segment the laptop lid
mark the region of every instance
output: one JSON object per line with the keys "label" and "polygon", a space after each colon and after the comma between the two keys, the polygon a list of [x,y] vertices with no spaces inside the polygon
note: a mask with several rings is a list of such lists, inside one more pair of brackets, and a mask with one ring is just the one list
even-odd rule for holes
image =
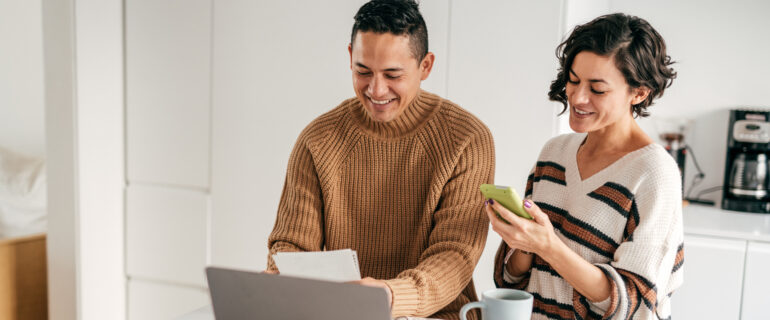
{"label": "laptop lid", "polygon": [[383,289],[345,283],[340,283],[307,279],[213,267],[207,267],[206,272],[215,316],[216,320],[257,319],[286,320],[308,319],[313,320],[359,320],[363,319],[382,320],[390,320],[390,310],[387,304],[387,294]]}

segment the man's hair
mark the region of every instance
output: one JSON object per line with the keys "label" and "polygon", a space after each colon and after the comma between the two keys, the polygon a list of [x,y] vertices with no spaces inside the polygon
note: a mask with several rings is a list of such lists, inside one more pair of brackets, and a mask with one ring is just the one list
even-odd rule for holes
{"label": "man's hair", "polygon": [[351,36],[351,46],[354,42],[358,32],[390,33],[396,35],[408,35],[413,56],[417,59],[418,63],[425,57],[428,52],[428,41],[427,28],[424,20],[419,10],[419,6],[417,2],[413,0],[372,0],[363,5],[356,14]]}
{"label": "man's hair", "polygon": [[647,98],[641,102],[632,106],[630,111],[637,116],[645,117],[649,115],[647,108],[652,104],[654,99],[662,96],[665,89],[670,86],[677,73],[669,66],[674,63],[666,53],[666,45],[660,34],[644,19],[620,13],[615,13],[598,17],[592,21],[576,27],[567,39],[557,47],[556,53],[560,66],[557,77],[551,84],[549,94],[550,100],[561,102],[564,106],[562,113],[567,110],[568,104],[566,92],[566,85],[575,56],[582,51],[588,51],[602,56],[613,57],[617,68],[621,71],[630,88],[646,87],[651,90]]}

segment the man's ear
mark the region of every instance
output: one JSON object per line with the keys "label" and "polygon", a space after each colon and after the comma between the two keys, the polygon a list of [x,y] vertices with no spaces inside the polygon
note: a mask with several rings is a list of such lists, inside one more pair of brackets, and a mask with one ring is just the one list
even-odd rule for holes
{"label": "man's ear", "polygon": [[353,69],[352,66],[352,44],[348,44],[347,48],[349,53],[350,61],[350,67],[351,71]]}
{"label": "man's ear", "polygon": [[635,105],[640,103],[646,99],[649,95],[651,91],[652,90],[648,88],[643,86],[638,88],[633,89],[634,96],[633,97],[631,101],[631,105]]}
{"label": "man's ear", "polygon": [[420,63],[421,80],[426,80],[428,77],[432,69],[435,60],[435,56],[432,52],[428,52],[425,57],[424,57]]}

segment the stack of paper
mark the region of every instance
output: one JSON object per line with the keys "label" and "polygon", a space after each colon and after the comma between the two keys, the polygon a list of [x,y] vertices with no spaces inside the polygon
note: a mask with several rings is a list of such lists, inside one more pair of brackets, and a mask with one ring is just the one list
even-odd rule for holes
{"label": "stack of paper", "polygon": [[273,258],[280,273],[282,275],[329,281],[344,282],[360,280],[361,279],[356,252],[350,249],[343,250],[312,252],[280,252],[274,255]]}

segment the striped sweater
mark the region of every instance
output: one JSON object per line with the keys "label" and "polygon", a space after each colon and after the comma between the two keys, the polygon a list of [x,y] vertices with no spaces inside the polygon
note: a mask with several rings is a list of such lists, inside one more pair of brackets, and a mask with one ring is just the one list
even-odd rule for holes
{"label": "striped sweater", "polygon": [[422,91],[400,116],[390,122],[375,122],[367,114],[358,99],[352,98],[313,121],[300,135],[291,154],[274,228],[268,239],[268,269],[277,270],[271,255],[277,252],[332,250],[350,248],[357,251],[362,277],[383,278],[393,293],[392,316],[413,316],[457,319],[459,310],[465,303],[477,300],[472,274],[485,245],[489,219],[483,211],[483,196],[477,191],[480,184],[493,182],[494,172],[494,146],[491,134],[483,123],[464,109],[436,95]]}
{"label": "striped sweater", "polygon": [[664,149],[656,144],[651,144],[628,154],[587,179],[582,180],[577,168],[576,154],[586,134],[568,134],[553,138],[545,145],[527,182],[525,195],[533,200],[549,217],[559,238],[572,250],[601,269],[610,281],[611,293],[609,298],[600,302],[592,302],[575,290],[544,259],[535,255],[531,270],[518,278],[506,273],[504,258],[509,249],[503,241],[496,255],[494,275],[496,286],[528,290],[535,296],[532,319],[668,319],[671,313],[670,296],[682,283],[683,243],[681,204],[681,179],[676,164]]}

